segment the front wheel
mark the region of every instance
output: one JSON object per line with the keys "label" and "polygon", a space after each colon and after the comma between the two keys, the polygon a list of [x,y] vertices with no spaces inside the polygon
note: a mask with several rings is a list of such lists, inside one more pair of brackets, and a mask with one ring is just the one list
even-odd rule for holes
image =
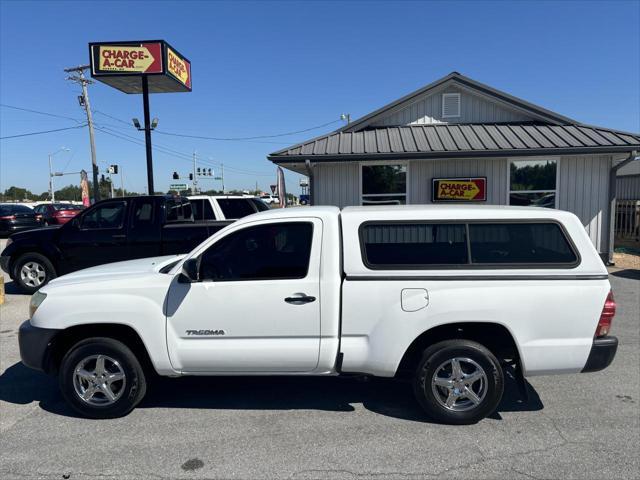
{"label": "front wheel", "polygon": [[84,340],[72,347],[63,358],[59,372],[59,383],[63,396],[70,405],[83,416],[93,418],[116,418],[128,414],[144,397],[146,390],[146,379],[140,363],[132,351],[123,343],[114,339],[97,337]]}
{"label": "front wheel", "polygon": [[56,277],[55,269],[49,259],[38,253],[27,253],[22,255],[15,261],[13,269],[13,278],[24,293],[32,294],[51,280]]}
{"label": "front wheel", "polygon": [[417,400],[428,415],[435,420],[442,423],[459,425],[475,423],[492,413],[497,407],[502,397],[504,389],[504,377],[502,369],[497,359],[487,348],[476,342],[461,339],[440,342],[426,349],[415,373],[413,385]]}

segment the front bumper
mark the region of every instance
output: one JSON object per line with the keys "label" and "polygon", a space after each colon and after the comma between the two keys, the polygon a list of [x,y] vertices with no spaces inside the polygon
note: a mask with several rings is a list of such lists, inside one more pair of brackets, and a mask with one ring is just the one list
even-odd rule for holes
{"label": "front bumper", "polygon": [[27,367],[41,371],[47,371],[46,359],[47,360],[51,343],[56,335],[61,330],[53,329],[47,329],[32,326],[28,319],[20,325],[18,338],[20,354],[22,363]]}
{"label": "front bumper", "polygon": [[616,353],[618,345],[618,338],[611,336],[606,336],[606,337],[594,339],[590,353],[585,366],[582,371],[583,373],[588,372],[593,372],[602,370],[608,367],[612,362]]}

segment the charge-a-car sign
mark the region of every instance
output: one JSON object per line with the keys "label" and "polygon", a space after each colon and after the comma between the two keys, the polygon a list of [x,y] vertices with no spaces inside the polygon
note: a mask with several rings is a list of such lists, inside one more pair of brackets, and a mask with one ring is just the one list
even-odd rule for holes
{"label": "charge-a-car sign", "polygon": [[433,178],[432,199],[435,202],[445,202],[449,201],[468,202],[486,201],[486,177],[474,177],[472,178]]}
{"label": "charge-a-car sign", "polygon": [[147,40],[145,41],[133,41],[99,42],[89,44],[91,74],[93,78],[129,94],[138,94],[143,93],[143,84],[147,86],[147,93],[190,92],[192,87],[192,74],[190,61],[164,40]]}
{"label": "charge-a-car sign", "polygon": [[143,73],[163,73],[163,66],[162,43],[144,43],[139,45],[98,45],[92,50],[93,60],[93,64],[96,72],[107,72],[130,73],[134,74]]}
{"label": "charge-a-car sign", "polygon": [[190,72],[191,68],[190,62],[167,46],[167,71],[187,87],[187,88],[191,88],[191,76]]}

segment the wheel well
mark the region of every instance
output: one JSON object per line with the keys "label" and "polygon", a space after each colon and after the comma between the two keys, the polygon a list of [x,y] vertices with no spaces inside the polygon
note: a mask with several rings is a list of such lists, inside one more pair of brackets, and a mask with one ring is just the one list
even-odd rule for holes
{"label": "wheel well", "polygon": [[495,323],[481,322],[466,322],[441,325],[424,332],[414,340],[405,353],[396,372],[396,377],[406,377],[412,374],[421,358],[423,351],[429,346],[444,340],[455,339],[466,339],[478,342],[487,348],[500,360],[508,359],[520,364],[517,346],[511,334],[504,326]]}
{"label": "wheel well", "polygon": [[15,266],[15,262],[22,256],[26,254],[38,254],[43,256],[49,260],[54,268],[56,275],[58,271],[58,264],[56,260],[42,250],[38,248],[31,248],[33,249],[23,248],[12,253],[11,253],[9,262],[8,266],[9,274],[13,279],[13,271]]}
{"label": "wheel well", "polygon": [[105,337],[114,339],[122,342],[134,353],[140,362],[145,372],[150,373],[156,372],[154,368],[145,346],[142,340],[136,331],[131,326],[116,324],[90,324],[70,327],[57,334],[50,346],[45,359],[44,364],[46,372],[52,374],[57,372],[64,356],[75,344],[84,339],[95,337]]}

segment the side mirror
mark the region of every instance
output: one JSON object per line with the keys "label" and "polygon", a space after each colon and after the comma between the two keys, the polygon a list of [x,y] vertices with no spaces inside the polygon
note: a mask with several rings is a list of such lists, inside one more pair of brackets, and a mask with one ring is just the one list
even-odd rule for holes
{"label": "side mirror", "polygon": [[74,228],[78,229],[80,226],[80,222],[78,218],[76,217],[71,220],[71,226]]}
{"label": "side mirror", "polygon": [[178,276],[178,283],[193,283],[199,281],[199,262],[197,258],[190,258],[183,263],[181,272]]}

